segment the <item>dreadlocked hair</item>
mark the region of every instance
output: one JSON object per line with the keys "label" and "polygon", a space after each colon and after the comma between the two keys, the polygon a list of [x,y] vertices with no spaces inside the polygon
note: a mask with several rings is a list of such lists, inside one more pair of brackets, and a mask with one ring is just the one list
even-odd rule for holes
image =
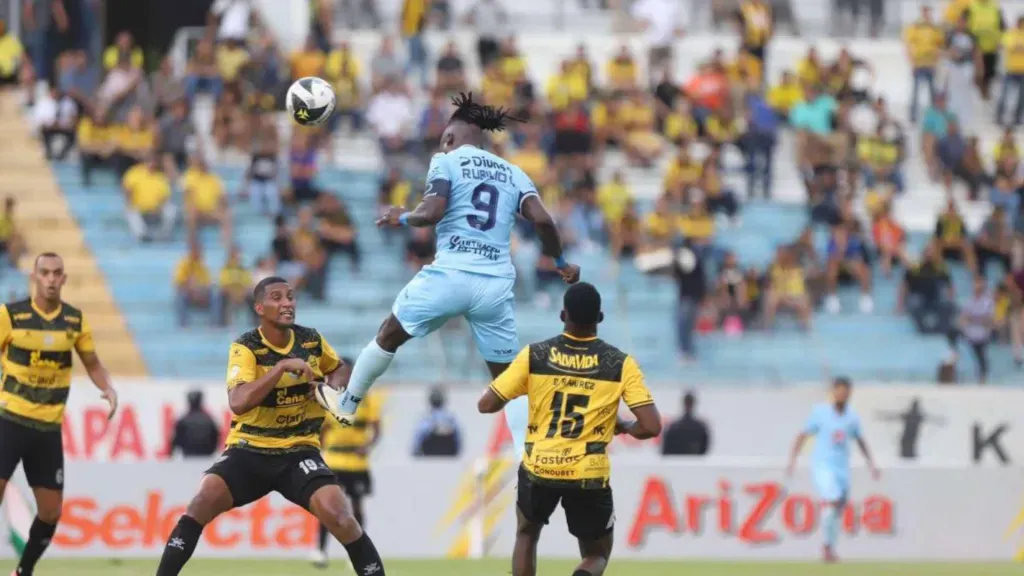
{"label": "dreadlocked hair", "polygon": [[451,100],[456,109],[452,115],[450,121],[460,121],[475,126],[484,131],[499,132],[504,130],[508,121],[524,122],[525,120],[511,116],[508,110],[480,104],[473,101],[471,93],[461,93]]}

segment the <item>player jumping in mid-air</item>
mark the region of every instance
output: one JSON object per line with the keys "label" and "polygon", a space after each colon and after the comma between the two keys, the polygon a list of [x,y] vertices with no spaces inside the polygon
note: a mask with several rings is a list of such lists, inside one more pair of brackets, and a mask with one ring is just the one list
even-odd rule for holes
{"label": "player jumping in mid-air", "polygon": [[[455,316],[466,317],[479,349],[494,378],[505,370],[519,349],[514,314],[515,271],[510,256],[510,237],[517,213],[534,224],[544,254],[554,259],[562,278],[571,285],[579,279],[579,268],[565,261],[559,236],[551,215],[546,211],[531,180],[520,168],[483,149],[487,132],[503,130],[507,117],[504,111],[472,102],[472,95],[462,95],[453,102],[457,108],[441,138],[442,153],[435,154],[430,163],[423,200],[411,213],[393,205],[377,223],[381,226],[436,227],[437,253],[434,263],[423,268],[397,296],[390,314],[374,339],[358,354],[347,389],[340,395],[321,385],[319,399],[342,424],[351,424],[360,402],[376,379],[386,371],[399,347],[412,338],[427,336]],[[509,406],[505,413],[516,448],[521,449],[526,430],[527,407],[524,399]]]}
{"label": "player jumping in mid-air", "polygon": [[848,406],[852,385],[849,379],[840,376],[832,383],[832,402],[815,406],[803,430],[797,437],[794,443],[787,472],[791,476],[803,445],[808,437],[815,436],[816,440],[813,450],[811,467],[812,477],[821,498],[825,504],[823,528],[825,533],[823,557],[826,562],[834,562],[838,560],[834,550],[839,530],[842,512],[846,504],[850,488],[850,439],[856,441],[871,470],[872,475],[877,479],[879,475],[861,431],[860,417]]}
{"label": "player jumping in mid-air", "polygon": [[260,319],[259,327],[242,335],[230,346],[227,375],[228,402],[233,415],[225,450],[203,477],[198,490],[171,533],[155,576],[177,576],[191,557],[206,526],[222,513],[249,504],[274,491],[310,512],[344,546],[356,573],[361,576],[385,576],[384,567],[376,548],[355,517],[350,502],[320,454],[320,439],[325,413],[311,397],[310,389],[314,382],[341,388],[348,371],[330,345],[315,329],[295,325],[295,295],[286,280],[274,276],[260,281],[253,291],[254,308]]}
{"label": "player jumping in mid-air", "polygon": [[[582,560],[571,576],[601,576],[607,566],[613,544],[614,512],[607,447],[615,434],[626,433],[638,439],[654,438],[661,433],[661,420],[636,359],[598,338],[596,329],[603,318],[600,293],[589,283],[579,283],[566,290],[561,318],[565,326],[562,335],[525,347],[509,368],[494,381],[479,400],[478,408],[481,413],[495,413],[515,398],[528,398],[528,435],[517,483],[517,529],[512,562],[512,576],[535,576],[537,572],[537,546],[542,529],[560,502],[564,510],[569,531],[577,539]],[[628,423],[617,419],[619,403],[624,402],[637,419]]]}
{"label": "player jumping in mid-air", "polygon": [[28,539],[12,576],[31,576],[38,561],[50,543],[61,515],[64,489],[62,425],[66,403],[70,394],[73,353],[77,353],[89,376],[109,405],[108,418],[113,416],[117,408],[117,395],[111,385],[110,377],[97,354],[90,326],[82,312],[62,300],[61,291],[67,279],[62,258],[54,253],[47,252],[36,257],[32,273],[33,297],[0,305],[0,366],[4,375],[0,393],[0,504],[8,483],[20,462],[35,497],[37,514],[29,530]]}

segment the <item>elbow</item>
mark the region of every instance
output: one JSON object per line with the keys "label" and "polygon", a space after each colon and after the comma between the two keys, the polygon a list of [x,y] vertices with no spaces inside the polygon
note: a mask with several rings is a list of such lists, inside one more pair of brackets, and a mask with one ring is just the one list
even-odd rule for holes
{"label": "elbow", "polygon": [[240,394],[230,393],[228,400],[229,408],[234,415],[239,416],[249,411],[250,408],[246,405],[245,399]]}
{"label": "elbow", "polygon": [[648,428],[650,434],[650,438],[654,438],[660,436],[663,430],[663,425],[660,419],[656,419]]}
{"label": "elbow", "polygon": [[501,408],[501,402],[493,394],[488,391],[479,399],[477,408],[480,414],[492,414],[498,412]]}

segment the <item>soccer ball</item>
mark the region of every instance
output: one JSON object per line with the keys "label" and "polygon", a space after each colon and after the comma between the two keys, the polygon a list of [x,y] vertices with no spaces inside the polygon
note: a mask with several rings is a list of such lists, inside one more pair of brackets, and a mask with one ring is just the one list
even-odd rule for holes
{"label": "soccer ball", "polygon": [[303,77],[291,84],[286,95],[286,107],[292,118],[299,124],[305,126],[314,126],[322,124],[329,119],[336,106],[336,95],[330,84],[318,77]]}

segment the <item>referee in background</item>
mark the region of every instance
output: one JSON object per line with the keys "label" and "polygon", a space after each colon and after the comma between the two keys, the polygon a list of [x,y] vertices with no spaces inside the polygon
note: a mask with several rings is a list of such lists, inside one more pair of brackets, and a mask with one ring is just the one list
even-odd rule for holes
{"label": "referee in background", "polygon": [[[372,479],[370,471],[369,453],[380,437],[380,400],[378,395],[371,392],[360,404],[355,416],[355,421],[351,427],[342,427],[334,418],[326,418],[321,434],[322,454],[325,463],[334,473],[352,503],[354,517],[362,526],[364,522],[363,498],[372,494]],[[326,568],[328,564],[327,545],[329,540],[327,528],[320,525],[318,550],[314,552],[313,563],[320,568]],[[350,366],[354,364],[350,358],[343,358],[344,366]]]}

